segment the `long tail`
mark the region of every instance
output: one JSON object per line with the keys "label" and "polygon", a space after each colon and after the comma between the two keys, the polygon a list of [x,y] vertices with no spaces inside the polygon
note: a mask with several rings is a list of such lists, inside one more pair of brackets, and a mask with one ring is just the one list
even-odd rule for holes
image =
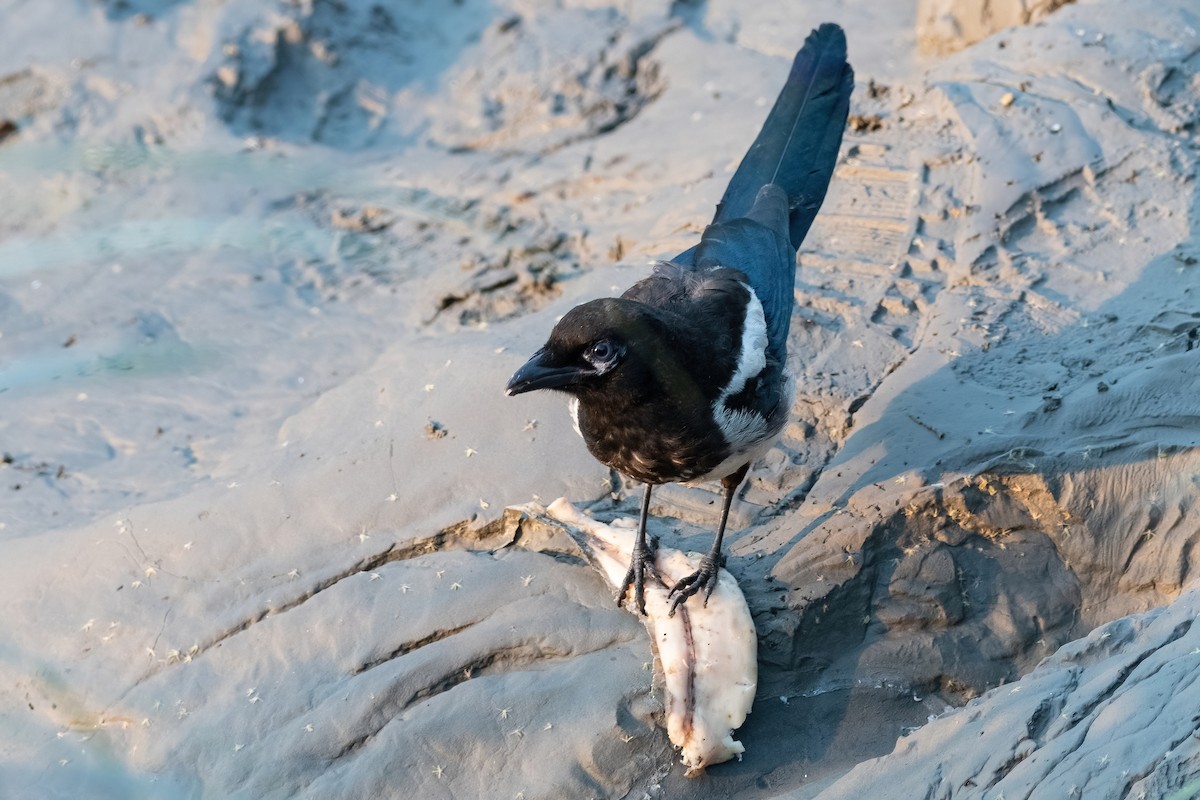
{"label": "long tail", "polygon": [[834,168],[849,110],[849,100],[854,84],[854,73],[847,61],[846,35],[838,25],[827,22],[811,33],[796,56],[788,78],[756,139],[741,162],[717,208],[713,223],[717,224],[748,216],[759,190],[765,185],[773,183],[781,187],[788,195],[790,240],[793,250],[797,250],[808,231],[825,196]]}

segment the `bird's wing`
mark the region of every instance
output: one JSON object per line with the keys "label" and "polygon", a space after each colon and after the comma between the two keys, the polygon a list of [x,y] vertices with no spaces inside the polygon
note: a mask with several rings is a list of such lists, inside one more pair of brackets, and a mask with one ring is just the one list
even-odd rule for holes
{"label": "bird's wing", "polygon": [[786,237],[787,199],[780,187],[768,185],[761,191],[758,201],[747,216],[708,226],[695,250],[694,266],[701,269],[721,266],[736,269],[745,274],[749,285],[762,304],[768,334],[768,354],[781,363],[784,359],[792,307],[795,270],[795,253]]}

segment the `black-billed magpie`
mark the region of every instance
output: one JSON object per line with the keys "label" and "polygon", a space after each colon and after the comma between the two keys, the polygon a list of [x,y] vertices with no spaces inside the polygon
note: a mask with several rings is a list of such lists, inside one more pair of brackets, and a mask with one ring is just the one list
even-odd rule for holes
{"label": "black-billed magpie", "polygon": [[546,343],[513,376],[506,387],[509,396],[541,388],[567,392],[576,427],[594,458],[645,485],[632,561],[617,600],[621,604],[631,586],[639,612],[644,614],[644,572],[654,564],[645,537],[652,487],[666,483],[721,479],[725,499],[715,541],[698,570],[673,586],[671,612],[702,588],[708,601],[723,561],[721,547],[731,502],[750,465],[774,444],[787,421],[795,386],[786,362],[786,343],[792,311],[796,254],[825,196],[840,147],[854,81],[842,28],[826,23],[811,33],[795,58],[788,78],[761,130],[736,171],[699,243],[670,261],[657,264],[652,273],[617,298],[596,299],[573,308],[555,325]]}

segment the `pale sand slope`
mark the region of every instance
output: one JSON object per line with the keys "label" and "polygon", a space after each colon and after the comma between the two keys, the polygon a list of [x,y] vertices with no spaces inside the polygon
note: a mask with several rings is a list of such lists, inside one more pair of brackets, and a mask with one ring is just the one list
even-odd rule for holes
{"label": "pale sand slope", "polygon": [[[1200,123],[1200,19],[1187,2],[1111,1],[1068,6],[1034,27],[1001,33],[918,74],[911,11],[880,20],[873,3],[744,12],[734,3],[609,6],[462,5],[380,14],[371,6],[209,2],[4,6],[0,114],[21,128],[0,145],[0,450],[6,452],[0,596],[7,610],[0,665],[0,795],[370,797],[811,796],[859,761],[891,750],[901,729],[1021,674],[1098,624],[1172,602],[1192,576],[1197,423],[1195,130]],[[620,289],[693,239],[758,125],[803,34],[825,18],[845,23],[860,81],[854,113],[881,115],[881,129],[850,135],[834,189],[801,259],[792,347],[800,388],[794,426],[756,472],[738,508],[729,569],[742,580],[761,634],[760,702],[740,733],[747,757],[687,783],[657,725],[647,637],[579,558],[527,530],[518,549],[498,521],[503,505],[564,494],[611,514],[609,475],[586,455],[556,398],[501,399],[503,381],[571,304]],[[993,769],[956,756],[946,730],[982,708],[1013,725],[988,729],[988,756],[1030,756],[1006,781],[1102,781],[1114,763],[1166,791],[1196,778],[1186,757],[1158,753],[1179,727],[1170,716],[1104,762],[1054,724],[1030,729],[1022,695],[1009,687],[900,741],[898,754],[860,767],[825,795],[854,798],[873,781],[933,785],[939,758],[954,766],[938,796],[979,796]],[[712,492],[671,488],[659,493],[657,536],[701,550],[715,521]],[[1168,670],[1078,695],[1079,702],[1120,704],[1123,691],[1186,692]],[[1102,640],[1115,661],[1174,657],[1149,634]],[[1074,645],[1027,679],[1033,695],[1088,663]],[[1187,596],[1156,620],[1190,618]]]}

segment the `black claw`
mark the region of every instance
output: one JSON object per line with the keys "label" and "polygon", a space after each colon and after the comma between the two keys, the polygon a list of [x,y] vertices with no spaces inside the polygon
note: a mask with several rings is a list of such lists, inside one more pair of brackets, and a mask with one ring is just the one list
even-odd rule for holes
{"label": "black claw", "polygon": [[633,598],[639,614],[646,616],[644,591],[645,585],[645,578],[647,571],[654,574],[653,551],[653,546],[646,548],[635,548],[632,554],[630,566],[624,578],[617,597],[617,607],[624,605],[627,593],[632,589]]}
{"label": "black claw", "polygon": [[724,555],[718,555],[715,559],[710,555],[703,556],[699,569],[693,573],[679,580],[669,592],[667,597],[672,598],[669,616],[673,616],[677,608],[702,589],[705,589],[704,602],[705,607],[719,580],[719,570],[724,564]]}

